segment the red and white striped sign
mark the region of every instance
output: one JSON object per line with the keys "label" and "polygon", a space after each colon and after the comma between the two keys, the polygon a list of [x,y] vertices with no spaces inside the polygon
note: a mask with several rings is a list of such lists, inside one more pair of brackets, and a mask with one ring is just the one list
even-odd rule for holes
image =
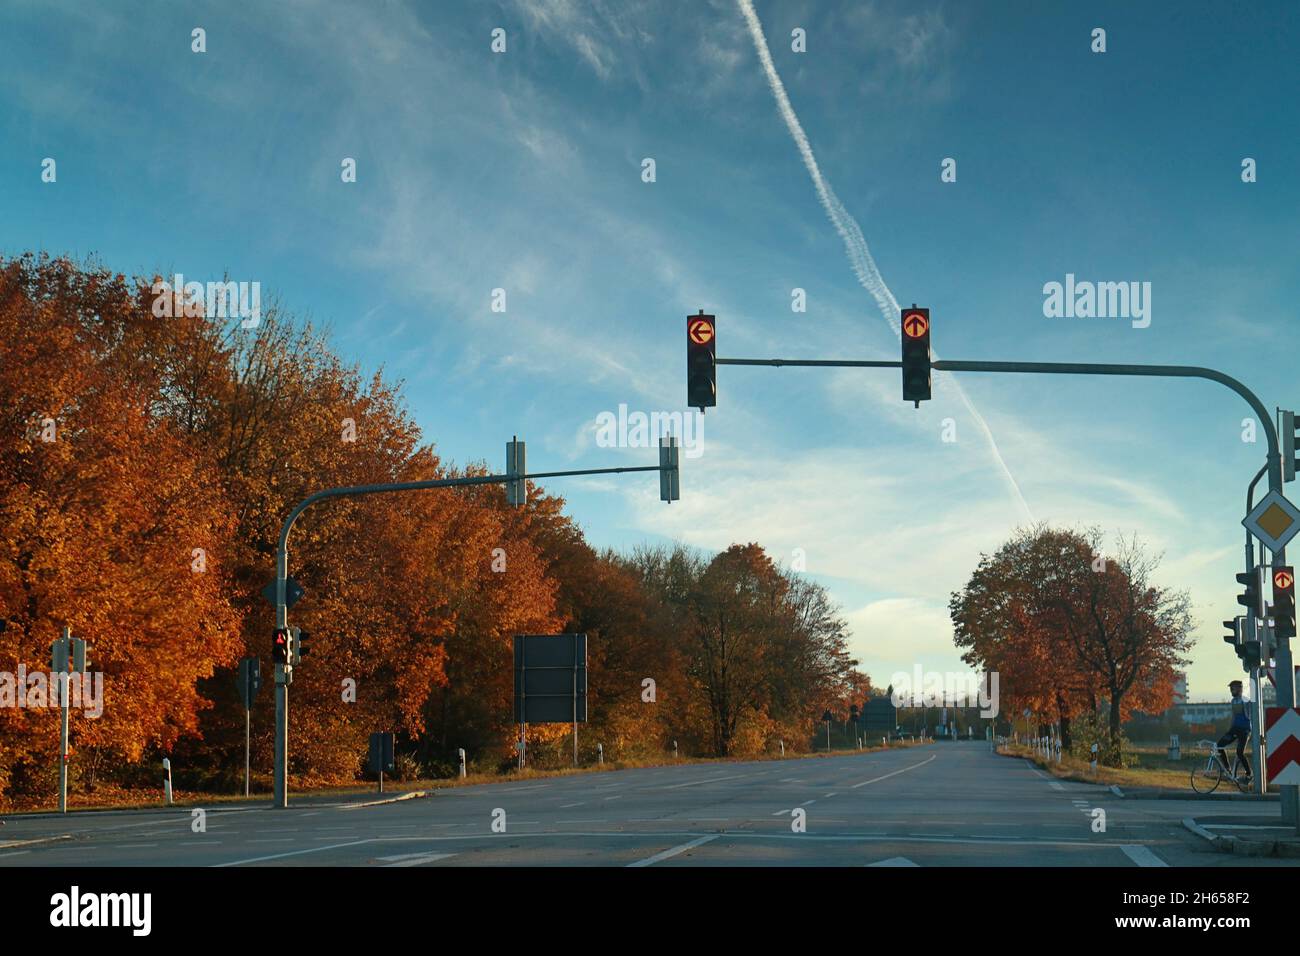
{"label": "red and white striped sign", "polygon": [[1300,785],[1300,708],[1266,707],[1267,767],[1269,783],[1281,785]]}

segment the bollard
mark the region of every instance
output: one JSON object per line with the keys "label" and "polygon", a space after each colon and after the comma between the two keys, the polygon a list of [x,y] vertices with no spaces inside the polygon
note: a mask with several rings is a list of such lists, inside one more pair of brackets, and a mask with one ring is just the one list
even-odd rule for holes
{"label": "bollard", "polygon": [[674,759],[678,759],[678,745],[676,740],[672,740]]}
{"label": "bollard", "polygon": [[464,748],[458,748],[459,777],[464,780],[467,774],[466,767],[466,754]]}
{"label": "bollard", "polygon": [[1168,753],[1168,756],[1171,761],[1179,761],[1181,758],[1179,734],[1171,735]]}
{"label": "bollard", "polygon": [[785,754],[784,742],[782,739],[780,742],[780,754],[783,759]]}
{"label": "bollard", "polygon": [[164,801],[166,805],[172,805],[173,801],[173,797],[171,775],[171,766],[169,758],[164,758],[162,762],[164,775],[163,780]]}
{"label": "bollard", "polygon": [[863,742],[860,736],[857,739],[857,747],[860,751],[863,746]]}
{"label": "bollard", "polygon": [[1092,772],[1096,773],[1098,766],[1098,744],[1094,743],[1091,747],[1091,768]]}
{"label": "bollard", "polygon": [[603,765],[603,744],[598,743],[597,747],[598,765]]}

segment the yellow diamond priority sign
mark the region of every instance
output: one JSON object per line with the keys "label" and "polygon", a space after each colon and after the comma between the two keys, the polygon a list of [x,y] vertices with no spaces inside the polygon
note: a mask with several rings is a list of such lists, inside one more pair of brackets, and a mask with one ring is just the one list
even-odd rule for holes
{"label": "yellow diamond priority sign", "polygon": [[1242,522],[1243,526],[1275,553],[1285,548],[1287,544],[1300,530],[1300,510],[1280,493],[1276,491],[1270,491],[1252,510]]}

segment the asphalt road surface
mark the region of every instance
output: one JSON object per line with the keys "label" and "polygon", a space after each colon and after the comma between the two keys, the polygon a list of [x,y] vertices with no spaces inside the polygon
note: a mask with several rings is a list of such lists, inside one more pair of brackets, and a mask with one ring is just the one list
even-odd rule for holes
{"label": "asphalt road surface", "polygon": [[[1215,852],[1181,825],[1183,817],[1221,812],[1226,805],[1201,801],[1122,799],[1100,786],[1056,781],[1024,761],[992,754],[985,742],[951,742],[839,757],[669,766],[448,789],[426,798],[357,807],[304,801],[283,811],[261,806],[207,810],[205,832],[196,832],[191,809],[8,817],[0,837],[0,867],[57,866],[619,866],[1260,866],[1293,865],[1300,861],[1248,858]],[[1232,814],[1257,816],[1261,828],[1277,822],[1278,804],[1233,803]],[[1105,832],[1094,832],[1097,809],[1105,813]]]}

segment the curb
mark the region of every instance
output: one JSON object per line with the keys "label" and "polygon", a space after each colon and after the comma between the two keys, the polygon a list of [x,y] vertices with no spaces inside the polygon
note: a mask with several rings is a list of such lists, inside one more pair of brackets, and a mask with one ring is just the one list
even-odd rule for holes
{"label": "curb", "polygon": [[1212,848],[1220,852],[1252,857],[1300,858],[1300,843],[1289,841],[1267,840],[1250,840],[1235,836],[1214,834],[1198,824],[1194,818],[1189,817],[1182,820],[1183,827],[1211,844]]}
{"label": "curb", "polygon": [[1117,786],[1111,785],[1112,792],[1125,799],[1152,800],[1224,801],[1276,802],[1281,799],[1278,793],[1270,793],[1263,795],[1235,793],[1223,793],[1197,794],[1189,790],[1155,790],[1120,792]]}
{"label": "curb", "polygon": [[350,810],[396,803],[408,800],[435,796],[436,790],[428,790],[426,791],[411,791],[391,798],[364,802],[333,805],[333,809]]}
{"label": "curb", "polygon": [[0,842],[0,850],[6,850],[25,846],[73,839],[72,834],[64,834],[62,835],[21,840],[6,841]]}

